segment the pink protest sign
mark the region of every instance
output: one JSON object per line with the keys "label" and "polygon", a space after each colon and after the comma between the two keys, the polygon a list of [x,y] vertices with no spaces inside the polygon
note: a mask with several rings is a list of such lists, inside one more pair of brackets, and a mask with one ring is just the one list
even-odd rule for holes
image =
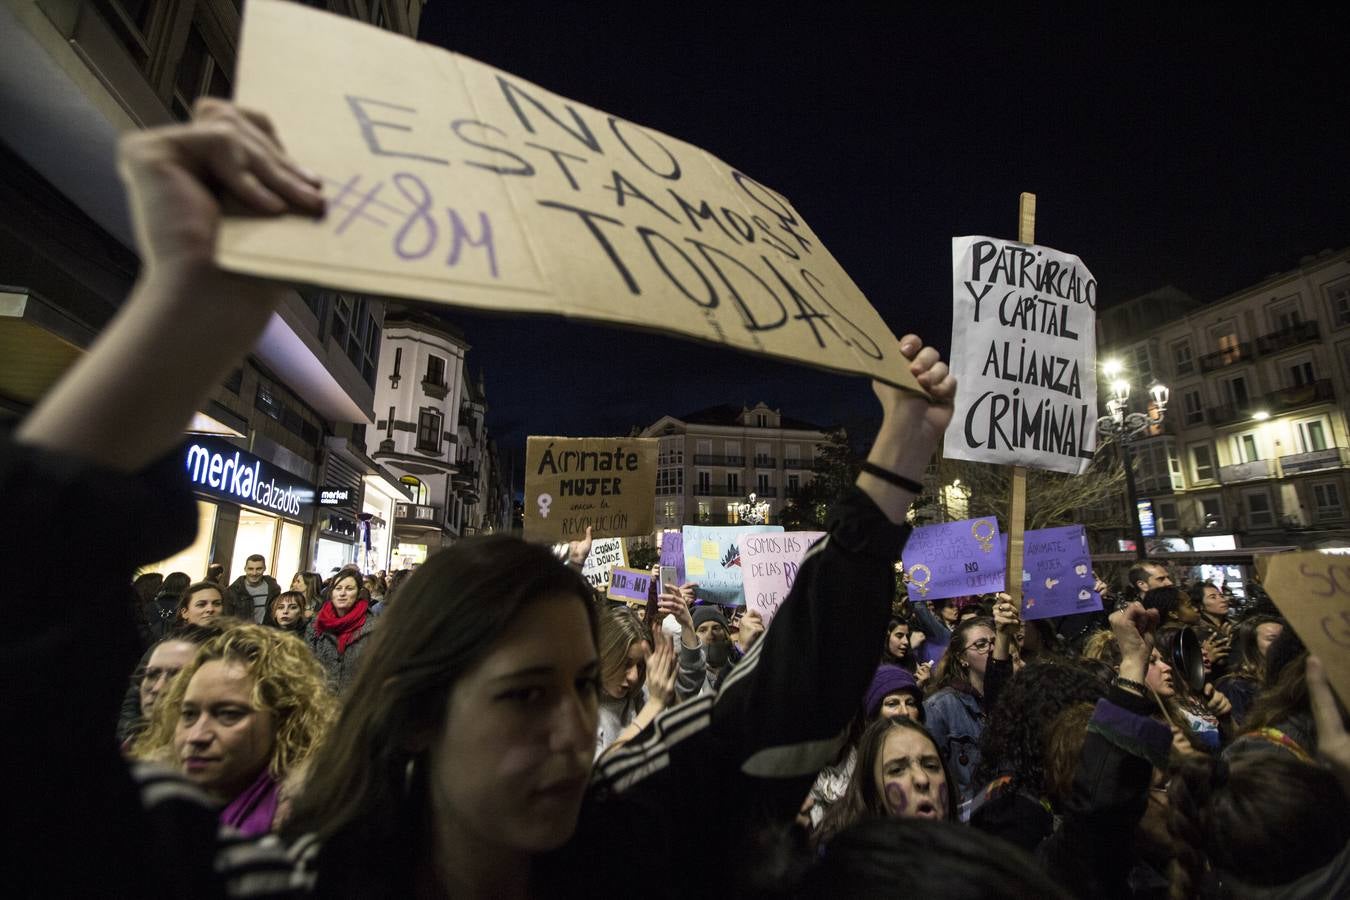
{"label": "pink protest sign", "polygon": [[811,546],[824,536],[825,532],[785,532],[776,534],[758,534],[745,536],[741,544],[741,564],[744,575],[744,588],[747,608],[758,611],[767,627],[791,588],[802,560]]}

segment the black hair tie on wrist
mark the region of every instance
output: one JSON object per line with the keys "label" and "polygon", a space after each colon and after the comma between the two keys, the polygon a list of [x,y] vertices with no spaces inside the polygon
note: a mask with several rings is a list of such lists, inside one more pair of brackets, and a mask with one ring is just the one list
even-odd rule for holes
{"label": "black hair tie on wrist", "polygon": [[871,475],[918,496],[923,492],[923,487],[920,483],[909,478],[864,460],[861,466],[861,471]]}

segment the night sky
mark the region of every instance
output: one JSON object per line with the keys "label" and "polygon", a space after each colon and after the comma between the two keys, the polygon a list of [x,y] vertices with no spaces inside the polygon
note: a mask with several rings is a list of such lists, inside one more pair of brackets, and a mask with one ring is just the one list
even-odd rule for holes
{"label": "night sky", "polygon": [[[1113,13],[1067,7],[1026,11],[971,4],[772,4],[467,3],[433,0],[423,17],[421,38],[506,70],[562,95],[694,143],[787,196],[897,334],[915,330],[946,351],[951,329],[950,243],[955,234],[1015,237],[1018,192],[1038,194],[1037,243],[1079,255],[1097,277],[1105,306],[1166,284],[1210,301],[1296,264],[1303,255],[1350,244],[1347,14],[1279,5],[1275,21],[1235,5],[1188,9],[1140,6]],[[470,371],[486,373],[490,428],[505,452],[522,447],[526,434],[623,435],[632,427],[718,403],[766,402],[799,419],[860,426],[877,412],[866,382],[680,340],[541,318],[518,319],[454,313],[470,339]]]}

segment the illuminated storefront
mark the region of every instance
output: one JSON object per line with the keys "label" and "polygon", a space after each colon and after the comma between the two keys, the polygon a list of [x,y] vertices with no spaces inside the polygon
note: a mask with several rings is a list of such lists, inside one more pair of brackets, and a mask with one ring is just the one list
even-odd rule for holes
{"label": "illuminated storefront", "polygon": [[316,495],[314,485],[218,437],[195,435],[188,438],[183,453],[183,463],[198,499],[198,534],[192,546],[145,570],[166,573],[182,570],[195,580],[203,578],[210,562],[224,563],[229,579],[242,575],[246,558],[257,553],[267,561],[267,572],[284,584],[305,567],[306,524],[311,521]]}

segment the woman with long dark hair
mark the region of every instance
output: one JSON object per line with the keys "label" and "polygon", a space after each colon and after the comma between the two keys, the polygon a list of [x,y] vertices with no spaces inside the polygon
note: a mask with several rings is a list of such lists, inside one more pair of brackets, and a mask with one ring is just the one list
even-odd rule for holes
{"label": "woman with long dark hair", "polygon": [[1269,648],[1285,629],[1283,618],[1267,615],[1253,615],[1241,621],[1236,627],[1233,638],[1234,654],[1229,658],[1228,674],[1219,679],[1215,687],[1229,699],[1232,706],[1231,715],[1235,725],[1242,728],[1265,679],[1267,667],[1266,661]]}
{"label": "woman with long dark hair", "polygon": [[986,670],[994,648],[994,620],[978,617],[962,621],[952,632],[951,640],[938,666],[931,689],[925,701],[926,724],[954,777],[963,800],[969,798],[974,789],[973,777],[980,760],[979,742],[987,716],[984,700]]}

